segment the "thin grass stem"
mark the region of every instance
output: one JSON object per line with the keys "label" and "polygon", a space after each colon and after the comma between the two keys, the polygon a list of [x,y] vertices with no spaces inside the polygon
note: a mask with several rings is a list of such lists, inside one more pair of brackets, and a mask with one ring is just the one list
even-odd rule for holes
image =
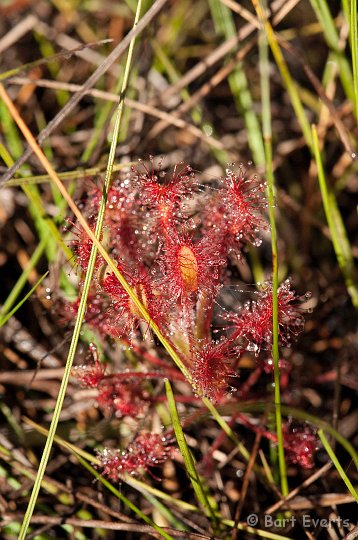
{"label": "thin grass stem", "polygon": [[[13,287],[11,291],[5,301],[0,311],[0,319],[2,320],[12,307],[25,285],[27,281],[30,274],[36,266],[44,252],[46,245],[47,241],[44,237],[37,246],[32,254],[26,267]],[[0,324],[1,327],[1,321]]]}
{"label": "thin grass stem", "polygon": [[[350,65],[341,43],[340,37],[336,29],[334,20],[330,11],[329,3],[325,0],[310,0],[312,7],[316,14],[321,26],[323,34],[327,44],[331,49],[335,59],[337,61],[339,68],[339,74],[345,94],[353,105],[355,101],[354,94],[354,87],[352,74]],[[352,0],[350,0],[351,8],[352,6]]]}
{"label": "thin grass stem", "polygon": [[320,148],[316,126],[312,126],[313,147],[315,159],[317,166],[317,172],[322,198],[323,205],[331,235],[333,247],[346,284],[347,289],[354,306],[358,311],[358,289],[355,280],[355,276],[354,261],[350,244],[347,235],[343,220],[339,210],[335,196],[326,179]]}
{"label": "thin grass stem", "polygon": [[[243,63],[238,61],[233,72],[229,75],[228,80],[233,97],[237,107],[243,116],[247,133],[248,143],[256,165],[263,165],[265,160],[264,155],[264,149],[260,124],[254,109],[254,104]],[[235,24],[231,10],[219,0],[209,0],[213,21],[218,32],[224,35],[226,39],[230,39],[236,35],[236,29]]]}
{"label": "thin grass stem", "polygon": [[358,40],[357,17],[357,0],[350,0],[350,40],[352,56],[353,86],[354,84],[354,108],[356,117],[358,120]]}
{"label": "thin grass stem", "polygon": [[268,42],[280,73],[290,97],[292,106],[295,112],[307,145],[311,150],[312,144],[312,139],[309,122],[308,121],[300,98],[296,83],[293,80],[279,45],[274,31],[269,21],[268,21],[258,0],[251,0],[254,6],[259,18],[264,25]]}
{"label": "thin grass stem", "polygon": [[329,443],[322,429],[318,429],[318,435],[326,451],[336,468],[342,479],[350,492],[355,499],[358,504],[358,494],[349,479],[339,461],[333,449]]}
{"label": "thin grass stem", "polygon": [[3,316],[0,320],[0,329],[17,311],[27,300],[33,293],[45,278],[48,274],[48,270],[35,284],[31,289],[17,305],[9,312]]}
{"label": "thin grass stem", "polygon": [[265,31],[263,27],[260,33],[259,45],[260,65],[261,90],[262,108],[262,124],[265,154],[266,174],[268,192],[269,214],[271,233],[272,269],[272,354],[274,369],[274,390],[275,412],[276,429],[278,446],[278,460],[280,475],[281,490],[284,497],[289,491],[287,477],[287,473],[283,440],[282,425],[281,402],[279,357],[278,328],[278,257],[277,234],[275,215],[275,191],[272,156],[272,140],[271,117],[270,89],[269,70],[269,52],[268,43]]}
{"label": "thin grass stem", "polygon": [[175,434],[184,462],[185,467],[189,478],[192,484],[194,491],[199,502],[202,506],[207,514],[217,526],[217,516],[215,510],[212,506],[207,493],[197,472],[192,454],[188,446],[181,426],[171,385],[168,379],[165,379],[165,385],[169,409]]}

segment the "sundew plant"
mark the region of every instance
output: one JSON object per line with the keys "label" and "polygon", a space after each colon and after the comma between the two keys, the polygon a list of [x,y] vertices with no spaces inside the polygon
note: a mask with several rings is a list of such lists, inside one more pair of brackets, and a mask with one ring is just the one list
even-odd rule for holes
{"label": "sundew plant", "polygon": [[279,2],[221,0],[84,3],[27,0],[0,5],[0,217],[2,290],[0,296],[1,367],[0,380],[0,525],[4,539],[178,538],[192,540],[259,538],[281,540],[337,538],[349,540],[358,537],[356,518],[358,467],[355,395],[357,384],[355,325],[358,300],[355,270],[355,209],[358,78],[356,0],[328,3],[323,0]]}

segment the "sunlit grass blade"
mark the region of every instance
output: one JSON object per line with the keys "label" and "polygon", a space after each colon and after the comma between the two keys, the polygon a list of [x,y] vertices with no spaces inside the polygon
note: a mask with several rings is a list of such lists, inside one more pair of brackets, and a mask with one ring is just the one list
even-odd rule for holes
{"label": "sunlit grass blade", "polygon": [[357,0],[350,0],[350,39],[352,55],[353,80],[354,88],[354,105],[356,118],[358,119],[358,40],[357,17]]}
{"label": "sunlit grass blade", "polygon": [[347,289],[353,304],[358,310],[358,289],[355,280],[355,274],[353,257],[350,244],[347,235],[345,227],[333,192],[327,183],[321,155],[316,127],[313,125],[312,130],[314,154],[317,166],[317,171],[324,209],[331,235],[333,245],[340,268],[344,277]]}
{"label": "sunlit grass blade", "polygon": [[[66,172],[62,172],[58,174],[59,178],[63,181],[78,180],[83,180],[88,177],[93,177],[97,175],[105,172],[105,169],[98,167],[91,167],[93,168],[80,169]],[[42,184],[51,183],[51,178],[47,173],[42,175],[29,176],[22,178],[18,178],[8,181],[6,185],[9,187],[37,184]],[[129,167],[135,164],[133,161],[124,163],[113,165],[113,173]],[[1,142],[0,144],[0,150],[1,148]]]}
{"label": "sunlit grass blade", "polygon": [[[254,538],[263,538],[269,540],[292,540],[292,538],[275,533],[271,532],[268,530],[257,529],[257,528],[242,524],[241,522],[236,525],[240,531],[244,531],[250,534],[254,535]],[[222,523],[230,527],[236,526],[233,520],[223,519]]]}
{"label": "sunlit grass blade", "polygon": [[264,28],[260,31],[259,44],[260,74],[261,82],[262,116],[262,122],[265,156],[265,165],[268,196],[271,237],[272,265],[272,356],[274,368],[274,388],[275,416],[277,440],[278,463],[280,472],[281,489],[283,496],[287,495],[289,491],[287,477],[287,473],[283,440],[281,406],[280,374],[279,361],[279,348],[278,337],[279,333],[278,322],[278,254],[277,235],[275,213],[275,189],[272,156],[271,102],[270,100],[269,57],[269,52],[267,36]]}
{"label": "sunlit grass blade", "polygon": [[186,441],[180,422],[172,389],[169,380],[165,380],[165,385],[169,408],[171,416],[174,431],[184,462],[185,468],[192,485],[197,498],[207,514],[212,519],[214,523],[217,521],[216,511],[212,506],[212,504],[204,487],[196,469],[194,459]]}
{"label": "sunlit grass blade", "polygon": [[355,499],[358,504],[358,494],[348,477],[340,463],[333,449],[329,443],[322,429],[318,430],[318,434],[323,445],[326,451],[333,463],[345,484],[352,495]]}
{"label": "sunlit grass blade", "polygon": [[[136,478],[125,475],[123,480],[129,485],[141,492],[147,492],[165,501],[186,511],[193,512],[199,512],[199,508],[194,505],[175,497],[173,497],[162,491]],[[99,467],[100,463],[98,458],[77,446],[66,441],[56,434],[54,440],[58,445],[66,449],[74,455],[76,456],[80,456],[87,461]],[[48,434],[48,430],[29,419],[25,417],[24,422],[46,437]]]}
{"label": "sunlit grass blade", "polygon": [[33,293],[45,278],[48,274],[48,272],[46,272],[36,283],[20,302],[9,312],[0,319],[0,328],[10,319],[27,300]]}
{"label": "sunlit grass blade", "polygon": [[165,492],[153,487],[149,484],[137,479],[133,478],[126,477],[125,479],[126,483],[141,492],[147,492],[152,494],[159,499],[165,501],[172,506],[175,506],[179,508],[184,511],[200,513],[200,509],[196,506],[183,500],[173,496],[169,495]]}

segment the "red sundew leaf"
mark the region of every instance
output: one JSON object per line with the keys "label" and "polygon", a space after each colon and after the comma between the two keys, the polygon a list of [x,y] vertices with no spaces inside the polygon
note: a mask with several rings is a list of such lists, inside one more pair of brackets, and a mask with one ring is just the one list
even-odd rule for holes
{"label": "red sundew leaf", "polygon": [[146,409],[151,400],[149,396],[144,390],[140,381],[131,378],[125,381],[117,381],[103,380],[98,389],[99,392],[96,400],[101,409],[107,414],[113,414],[117,417],[121,417],[128,416],[134,418],[140,416]]}
{"label": "red sundew leaf", "polygon": [[146,472],[150,472],[150,468],[159,465],[163,463],[172,457],[174,449],[167,438],[158,434],[142,433],[124,450],[112,449],[106,448],[97,454],[101,464],[100,466],[103,470],[102,474],[113,481],[120,481],[125,473],[135,476],[141,476]]}
{"label": "red sundew leaf", "polygon": [[[77,265],[79,266],[85,271],[87,270],[90,256],[92,248],[92,240],[90,240],[85,232],[82,227],[77,225],[69,220],[67,220],[72,227],[72,232],[74,239],[70,241],[70,246],[74,253],[75,260]],[[102,257],[99,255],[97,255],[95,263],[95,270],[104,262]],[[94,232],[94,223],[89,223]]]}
{"label": "red sundew leaf", "polygon": [[[136,305],[123,288],[116,277],[112,272],[108,274],[108,267],[104,264],[97,271],[94,285],[97,289],[97,294],[90,293],[88,300],[85,317],[85,322],[104,336],[117,337],[127,336],[132,339],[136,335],[139,324],[145,320]],[[164,328],[166,323],[168,311],[168,302],[154,287],[155,283],[152,277],[144,268],[135,270],[131,276],[121,263],[118,268],[125,276],[127,281],[134,291],[137,297],[158,326]],[[80,299],[75,302],[64,303],[63,310],[66,319],[71,320],[76,316]]]}
{"label": "red sundew leaf", "polygon": [[[300,466],[305,469],[313,468],[315,455],[319,447],[319,440],[317,436],[316,429],[307,424],[301,425],[290,422],[286,422],[282,427],[283,433],[283,441],[286,457],[289,462]],[[240,422],[253,431],[260,434],[269,440],[277,443],[277,434],[273,433],[255,425],[246,418],[244,414],[239,414]]]}
{"label": "red sundew leaf", "polygon": [[[115,275],[111,273],[101,282],[101,287],[112,301],[111,310],[111,314],[113,317],[113,325],[116,329],[116,335],[119,337],[123,335],[133,335],[140,322],[144,319],[136,305],[119,283]],[[152,277],[145,269],[138,269],[131,276],[125,271],[125,276],[129,284],[142,304],[146,309],[149,315],[158,325],[163,326],[166,320],[166,307],[163,298],[158,296],[155,291]]]}
{"label": "red sundew leaf", "polygon": [[283,426],[283,431],[284,445],[288,461],[298,465],[305,469],[313,468],[315,455],[319,447],[319,440],[315,431],[310,425],[298,426],[294,426],[290,423]]}
{"label": "red sundew leaf", "polygon": [[225,262],[220,255],[219,251],[215,249],[215,244],[212,237],[208,236],[203,238],[199,242],[194,242],[190,235],[181,235],[173,229],[166,239],[163,252],[159,260],[159,264],[163,274],[163,281],[173,297],[180,300],[184,304],[192,294],[198,294],[202,293],[213,294],[217,291],[219,285],[218,281],[220,268]]}
{"label": "red sundew leaf", "polygon": [[[92,294],[88,298],[85,316],[85,322],[94,329],[104,336],[108,336],[117,337],[116,328],[114,327],[113,318],[111,311],[112,308],[111,303],[108,298],[102,294]],[[72,321],[76,316],[80,300],[80,298],[73,302],[63,303],[62,310],[63,320]]]}
{"label": "red sundew leaf", "polygon": [[93,388],[97,388],[105,376],[106,364],[100,362],[97,358],[92,364],[86,365],[75,366],[72,371],[72,376],[78,380],[82,386]]}
{"label": "red sundew leaf", "polygon": [[133,167],[132,171],[134,174],[134,182],[140,192],[143,203],[149,206],[162,210],[169,209],[174,210],[180,203],[185,198],[193,194],[193,186],[194,174],[190,166],[182,163],[175,164],[171,177],[161,170],[162,160],[158,164],[157,171],[154,167],[154,160],[150,156],[151,168],[147,169],[142,163],[143,170],[141,171]]}
{"label": "red sundew leaf", "polygon": [[97,388],[101,382],[104,378],[107,365],[103,361],[103,363],[100,362],[98,353],[96,345],[90,342],[89,347],[88,356],[91,360],[87,365],[75,366],[72,371],[72,374],[83,386],[88,387]]}
{"label": "red sundew leaf", "polygon": [[[143,210],[139,200],[139,194],[128,175],[114,180],[107,194],[106,207],[104,218],[103,231],[106,247],[113,257],[124,256],[130,260],[135,260],[147,253],[150,249],[150,230],[148,230],[148,224],[146,219],[143,219]],[[83,213],[87,218],[90,223],[94,224],[97,217],[103,195],[102,189],[95,187],[89,191],[85,202],[81,204]],[[81,228],[77,229],[81,232]]]}
{"label": "red sundew leaf", "polygon": [[262,211],[267,208],[267,202],[263,195],[266,189],[266,182],[260,182],[256,176],[249,178],[245,178],[245,170],[241,167],[237,176],[229,169],[225,177],[226,191],[224,198],[229,224],[229,230],[232,235],[241,239],[245,239],[253,243],[257,243],[257,234],[261,230],[265,230],[268,226],[262,215]]}
{"label": "red sundew leaf", "polygon": [[215,195],[204,213],[204,227],[215,232],[217,244],[221,244],[223,252],[234,251],[240,253],[245,242],[249,242],[258,247],[261,243],[259,233],[268,229],[268,224],[262,215],[267,206],[267,202],[264,193],[267,185],[258,179],[255,175],[246,179],[244,167],[241,165],[237,174],[228,169],[222,183],[222,187]]}
{"label": "red sundew leaf", "polygon": [[207,345],[203,349],[192,352],[192,366],[190,370],[192,378],[193,389],[201,396],[209,398],[211,401],[216,402],[220,401],[228,391],[229,387],[229,378],[236,376],[230,365],[228,356],[229,352],[226,342],[222,341],[219,345],[213,342]]}
{"label": "red sundew leaf", "polygon": [[[241,313],[225,315],[225,319],[234,322],[233,332],[237,339],[246,342],[242,347],[257,353],[263,348],[270,348],[272,341],[272,283],[266,282],[261,290],[258,294],[258,300],[249,302],[244,305]],[[304,300],[296,295],[295,291],[291,290],[291,283],[288,278],[278,289],[278,308],[279,338],[281,345],[290,346],[292,339],[296,338],[301,331],[302,333],[304,326],[304,320],[301,305]],[[307,292],[305,299],[309,296]]]}

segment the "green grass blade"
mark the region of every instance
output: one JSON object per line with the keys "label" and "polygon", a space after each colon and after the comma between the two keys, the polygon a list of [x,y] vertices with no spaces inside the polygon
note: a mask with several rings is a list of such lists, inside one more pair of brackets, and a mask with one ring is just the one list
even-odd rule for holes
{"label": "green grass blade", "polygon": [[[0,319],[2,319],[9,311],[12,307],[14,303],[24,287],[29,276],[32,271],[40,259],[44,252],[47,240],[43,238],[34,251],[25,269],[22,273],[9,294],[0,310]],[[0,324],[1,327],[1,321]]]}
{"label": "green grass blade", "polygon": [[165,501],[169,504],[176,506],[185,511],[199,513],[200,511],[199,507],[185,501],[172,496],[141,481],[137,479],[133,478],[126,477],[125,479],[126,483],[141,492],[147,492],[152,494],[156,497]]}
{"label": "green grass blade", "polygon": [[[107,102],[103,103],[100,103],[98,107],[98,111],[95,117],[96,119],[94,128],[92,133],[86,145],[84,152],[82,153],[81,160],[83,163],[87,163],[93,153],[95,149],[98,144],[101,134],[111,114],[113,107],[114,106],[112,102]],[[114,95],[119,93],[123,83],[123,78],[124,77],[120,76],[117,81],[114,87],[113,91]]]}
{"label": "green grass blade", "polygon": [[[55,238],[58,244],[64,253],[67,259],[72,259],[72,252],[63,241],[62,237],[52,219],[49,219],[43,205],[42,199],[36,186],[23,183],[22,188],[29,200],[29,210],[33,218],[35,226],[38,232],[40,239],[45,241],[45,247],[49,261],[52,260],[56,248],[47,240],[50,238]],[[6,108],[4,103],[0,100],[0,117],[2,125],[8,136],[8,143],[14,156],[21,155],[22,150],[21,139],[17,140],[17,128],[9,112]],[[1,156],[8,167],[12,166],[14,162],[11,155],[7,151],[5,147],[0,142],[0,150]],[[65,209],[66,201],[62,199],[59,206],[60,211]],[[1,116],[2,107],[4,107],[5,114]]]}
{"label": "green grass blade", "polygon": [[[80,333],[84,318],[86,307],[86,303],[91,284],[97,252],[97,246],[93,243],[87,273],[85,279],[74,330],[67,359],[64,373],[47,439],[32,492],[19,534],[19,540],[24,540],[33,513],[40,488],[42,479],[48,462],[65,396]],[[135,42],[135,38],[133,38],[128,49],[126,68],[121,95],[121,99],[118,106],[114,131],[108,162],[105,184],[96,225],[95,236],[98,239],[101,235],[107,199],[107,194],[109,190],[121,119],[124,103],[124,96],[128,80],[132,56]],[[141,0],[138,3],[134,26],[138,23],[141,6]]]}
{"label": "green grass blade", "polygon": [[[258,529],[241,523],[239,523],[235,526],[241,531],[244,531],[250,534],[254,535],[255,538],[263,538],[269,540],[292,540],[291,538],[271,532],[267,530]],[[221,522],[230,527],[235,527],[234,521],[226,519]]]}
{"label": "green grass blade", "polygon": [[26,301],[33,293],[41,283],[46,276],[47,276],[49,272],[47,271],[36,283],[32,288],[25,296],[13,309],[0,319],[0,329],[16,312]]}
{"label": "green grass blade", "polygon": [[339,73],[343,88],[347,97],[351,102],[353,104],[355,100],[354,95],[354,88],[352,74],[348,59],[345,54],[340,45],[340,38],[336,29],[332,15],[329,8],[329,4],[324,0],[311,0],[312,7],[316,14],[317,18],[320,23],[327,45],[331,48],[339,67]]}
{"label": "green grass blade", "polygon": [[217,423],[226,434],[236,445],[239,451],[246,461],[249,461],[250,455],[249,451],[245,447],[240,441],[225,420],[220,414],[211,401],[207,398],[203,398],[202,400],[204,404],[208,409]]}
{"label": "green grass blade", "polygon": [[333,449],[329,443],[322,429],[321,428],[318,432],[321,441],[326,451],[336,468],[342,479],[345,483],[348,489],[358,504],[358,493],[354,488],[339,461]]}
{"label": "green grass blade", "polygon": [[[60,69],[61,64],[58,60],[61,56],[58,57],[52,44],[48,39],[41,34],[35,31],[33,32],[35,40],[37,41],[41,55],[42,56],[41,61],[46,63],[52,79],[56,80],[58,77],[58,73]],[[64,107],[70,96],[68,92],[64,90],[57,90],[55,93],[58,103],[60,107]],[[64,60],[69,57],[68,56],[61,58]]]}
{"label": "green grass blade", "polygon": [[309,123],[304,110],[296,84],[292,78],[286,62],[284,58],[273,29],[269,21],[265,17],[262,7],[258,0],[252,0],[253,3],[259,18],[264,26],[266,33],[268,42],[286,88],[291,100],[291,103],[294,110],[307,144],[309,148],[312,148],[312,137]]}
{"label": "green grass blade", "polygon": [[[251,151],[256,165],[263,165],[265,160],[263,143],[259,120],[256,115],[253,101],[244,67],[243,62],[237,62],[236,68],[228,78],[229,85],[237,106],[244,116],[245,125],[247,130],[248,142]],[[218,0],[209,0],[212,16],[217,32],[223,34],[227,40],[236,35],[236,29],[233,16],[231,10]]]}
{"label": "green grass blade", "polygon": [[73,253],[65,243],[53,219],[49,218],[43,205],[43,202],[37,185],[23,185],[22,188],[29,200],[29,210],[33,219],[40,239],[44,239],[47,240],[45,248],[47,257],[49,261],[53,261],[57,254],[57,249],[55,244],[47,241],[49,238],[54,239],[63,252],[67,260],[69,260],[73,257]]}
{"label": "green grass blade", "polygon": [[[13,120],[4,102],[0,100],[0,123],[2,132],[7,144],[7,146],[13,157],[18,158],[23,152],[23,148],[22,141],[18,129]],[[2,158],[3,158],[7,166],[10,166],[8,160],[9,158],[12,166],[13,163],[12,158],[8,153],[6,157],[6,155],[2,154]]]}
{"label": "green grass blade", "polygon": [[354,106],[356,118],[358,119],[358,40],[357,17],[357,0],[350,0],[350,38],[352,57],[353,82],[354,88]]}
{"label": "green grass blade", "polygon": [[[71,171],[65,172],[61,172],[58,174],[59,178],[63,181],[79,180],[83,181],[87,177],[95,176],[106,171],[100,167],[93,167],[91,168],[83,169],[79,169]],[[7,182],[7,187],[14,186],[18,186],[38,184],[42,184],[51,183],[51,178],[47,173],[42,175],[28,176],[29,177],[19,178],[13,179]],[[135,162],[127,162],[125,163],[117,164],[113,166],[113,172],[119,171],[125,168],[127,168],[135,164]],[[1,142],[0,144],[0,152],[1,150]]]}
{"label": "green grass blade", "polygon": [[278,322],[278,293],[279,279],[278,256],[277,234],[275,214],[275,186],[273,170],[272,149],[271,108],[270,96],[269,59],[269,50],[267,38],[264,28],[260,31],[259,42],[260,78],[261,88],[262,110],[262,122],[265,156],[265,163],[267,186],[271,235],[272,268],[272,356],[274,367],[274,393],[278,462],[280,474],[281,489],[283,496],[287,495],[289,491],[287,477],[287,472],[283,440],[281,405],[280,374],[279,363],[279,348],[278,337],[279,333]]}
{"label": "green grass blade", "polygon": [[321,192],[324,209],[331,235],[333,245],[340,268],[344,277],[347,289],[353,304],[358,310],[358,291],[354,276],[355,274],[353,257],[351,249],[344,224],[333,192],[327,183],[323,166],[316,127],[313,125],[312,130],[314,155],[316,160],[319,184]]}
{"label": "green grass blade", "polygon": [[187,444],[180,422],[172,389],[169,380],[165,379],[165,385],[170,413],[175,434],[188,476],[192,484],[194,491],[199,502],[202,506],[209,517],[215,522],[217,521],[217,517],[215,511],[212,507],[204,487],[195,467],[194,459]]}

